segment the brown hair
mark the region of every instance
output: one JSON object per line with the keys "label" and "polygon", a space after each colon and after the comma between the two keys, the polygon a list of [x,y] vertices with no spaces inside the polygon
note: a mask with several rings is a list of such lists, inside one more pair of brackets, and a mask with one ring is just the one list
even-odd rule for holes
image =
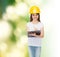
{"label": "brown hair", "polygon": [[[35,13],[38,15],[38,20],[40,23],[40,14],[39,13]],[[32,13],[30,16],[30,23],[33,19],[32,18]]]}

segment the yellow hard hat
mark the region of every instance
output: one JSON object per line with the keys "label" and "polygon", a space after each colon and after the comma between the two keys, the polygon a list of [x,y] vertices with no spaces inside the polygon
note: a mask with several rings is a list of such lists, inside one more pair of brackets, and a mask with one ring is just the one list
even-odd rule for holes
{"label": "yellow hard hat", "polygon": [[32,6],[30,9],[30,14],[39,13],[40,13],[40,11],[39,7],[35,6]]}

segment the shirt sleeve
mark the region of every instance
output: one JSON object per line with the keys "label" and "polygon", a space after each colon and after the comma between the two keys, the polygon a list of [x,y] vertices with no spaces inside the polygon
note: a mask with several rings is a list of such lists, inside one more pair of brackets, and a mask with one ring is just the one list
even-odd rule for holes
{"label": "shirt sleeve", "polygon": [[29,27],[29,21],[26,26]]}
{"label": "shirt sleeve", "polygon": [[45,27],[44,26],[43,23],[40,24],[41,28]]}
{"label": "shirt sleeve", "polygon": [[29,25],[29,21],[26,25],[27,32],[28,31],[30,30]]}

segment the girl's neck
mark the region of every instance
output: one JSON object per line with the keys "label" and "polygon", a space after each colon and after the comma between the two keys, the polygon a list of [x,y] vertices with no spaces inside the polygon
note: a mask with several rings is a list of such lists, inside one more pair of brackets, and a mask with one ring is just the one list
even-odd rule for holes
{"label": "girl's neck", "polygon": [[35,24],[39,22],[40,21],[37,21],[33,20],[32,23]]}

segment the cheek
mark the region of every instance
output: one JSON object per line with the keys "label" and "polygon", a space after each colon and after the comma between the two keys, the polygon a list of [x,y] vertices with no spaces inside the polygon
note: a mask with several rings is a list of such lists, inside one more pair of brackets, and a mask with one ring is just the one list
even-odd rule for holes
{"label": "cheek", "polygon": [[37,17],[38,19],[38,16]]}
{"label": "cheek", "polygon": [[35,18],[33,15],[32,18]]}
{"label": "cheek", "polygon": [[38,16],[35,17],[38,19]]}

